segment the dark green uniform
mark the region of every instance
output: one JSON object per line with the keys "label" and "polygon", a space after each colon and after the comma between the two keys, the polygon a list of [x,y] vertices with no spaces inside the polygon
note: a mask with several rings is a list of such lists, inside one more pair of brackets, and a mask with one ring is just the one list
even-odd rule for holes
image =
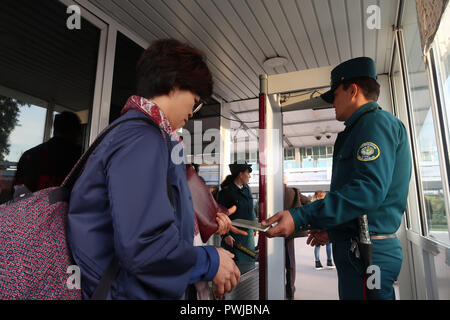
{"label": "dark green uniform", "polygon": [[[333,243],[333,255],[339,278],[339,293],[341,299],[363,299],[363,278],[365,274],[363,264],[350,249],[351,243],[350,239],[358,235],[357,218],[365,214],[368,218],[370,235],[394,234],[398,230],[406,206],[411,170],[411,155],[406,131],[402,122],[388,112],[382,110],[377,103],[371,102],[359,108],[345,123],[346,129],[338,135],[335,145],[331,186],[330,191],[324,199],[313,202],[312,204],[290,210],[294,220],[296,232],[307,229],[319,229],[328,231],[330,239]],[[396,237],[391,239],[373,240],[373,265],[379,266],[381,271],[381,289],[378,294],[381,299],[395,299],[392,285],[399,273],[402,261],[402,252],[400,242]]]}
{"label": "dark green uniform", "polygon": [[[238,206],[236,211],[233,215],[229,215],[231,220],[238,219],[243,219],[255,221],[256,217],[253,208],[253,198],[249,187],[245,184],[241,189],[233,183],[230,183],[226,189],[222,189],[219,193],[218,202],[227,208],[229,208],[234,205]],[[253,251],[255,250],[255,246],[253,230],[240,228],[248,233],[248,236],[233,234],[227,234],[224,238],[229,235],[249,249]],[[238,250],[235,250],[228,246],[222,239],[222,247],[232,252],[235,256],[235,260],[240,264],[249,262],[254,263],[255,259],[244,253]]]}

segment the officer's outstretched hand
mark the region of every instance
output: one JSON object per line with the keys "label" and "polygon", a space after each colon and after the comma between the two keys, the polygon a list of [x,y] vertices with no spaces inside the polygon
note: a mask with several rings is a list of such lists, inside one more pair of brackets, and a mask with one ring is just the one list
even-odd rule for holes
{"label": "officer's outstretched hand", "polygon": [[270,238],[275,237],[286,237],[292,234],[295,230],[295,226],[294,221],[290,212],[288,211],[281,211],[276,214],[270,218],[261,222],[262,226],[269,226],[277,222],[276,226],[272,227],[265,232],[265,235]]}

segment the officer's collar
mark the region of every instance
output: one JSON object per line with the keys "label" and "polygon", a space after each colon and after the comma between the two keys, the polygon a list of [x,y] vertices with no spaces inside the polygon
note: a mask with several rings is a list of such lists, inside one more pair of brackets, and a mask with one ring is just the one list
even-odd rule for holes
{"label": "officer's collar", "polygon": [[244,187],[244,185],[242,185],[240,186],[235,183],[234,184],[238,189],[242,190]]}
{"label": "officer's collar", "polygon": [[373,111],[377,109],[381,109],[378,103],[376,102],[370,102],[362,106],[350,116],[350,118],[346,120],[344,124],[347,128],[351,126],[364,114],[368,112]]}
{"label": "officer's collar", "polygon": [[241,188],[239,188],[233,181],[232,186],[237,190],[243,191],[247,188],[249,187],[245,184],[241,186],[243,187]]}

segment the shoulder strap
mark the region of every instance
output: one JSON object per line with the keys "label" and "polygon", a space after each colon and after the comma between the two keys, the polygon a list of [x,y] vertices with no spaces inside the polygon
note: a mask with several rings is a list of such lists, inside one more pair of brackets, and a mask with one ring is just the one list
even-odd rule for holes
{"label": "shoulder strap", "polygon": [[110,290],[111,286],[115,279],[120,268],[119,262],[116,256],[114,255],[112,259],[102,277],[92,296],[91,295],[91,300],[104,300]]}
{"label": "shoulder strap", "polygon": [[108,133],[112,131],[112,129],[125,122],[132,121],[144,121],[155,127],[159,129],[159,127],[154,121],[149,118],[145,117],[146,118],[140,117],[134,117],[136,118],[131,118],[116,122],[116,123],[112,124],[102,131],[100,134],[89,147],[88,149],[81,157],[63,182],[61,186],[69,190],[70,191],[75,183],[77,179],[81,174],[89,157],[96,149]]}

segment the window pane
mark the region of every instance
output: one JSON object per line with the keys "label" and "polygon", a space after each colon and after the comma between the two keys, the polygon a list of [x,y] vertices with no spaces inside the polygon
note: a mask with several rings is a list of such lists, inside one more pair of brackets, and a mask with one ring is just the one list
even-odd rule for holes
{"label": "window pane", "polygon": [[406,60],[407,64],[409,83],[410,87],[411,105],[414,122],[415,136],[417,147],[420,174],[425,206],[425,212],[429,236],[444,242],[449,243],[444,194],[442,183],[441,170],[438,154],[437,142],[431,103],[429,86],[424,62],[422,56],[421,44],[418,27],[415,1],[405,1],[405,24],[404,28]]}
{"label": "window pane", "polygon": [[333,153],[333,147],[331,146],[329,147],[327,147],[327,153],[328,155],[332,155]]}
{"label": "window pane", "polygon": [[313,147],[313,154],[316,156],[320,155],[319,154],[319,147]]}
{"label": "window pane", "polygon": [[[396,115],[405,125],[406,129],[408,133],[408,138],[410,137],[409,122],[408,118],[405,93],[403,79],[401,69],[400,57],[398,51],[397,46],[395,46],[394,53],[393,69],[392,78],[392,84],[394,92],[394,101],[395,105]],[[414,208],[414,211],[418,210],[415,205],[417,202],[417,194],[415,186],[414,179],[410,184],[409,188],[408,201],[408,206],[406,211],[407,219],[406,218],[408,228],[411,228],[418,233],[420,233],[420,225],[418,219],[413,228],[411,221],[412,215],[408,213],[410,212],[410,208]],[[411,141],[408,139],[410,144],[411,146]]]}
{"label": "window pane", "polygon": [[[442,108],[444,115],[444,121],[446,121],[446,131],[447,140],[450,135],[450,76],[450,38],[449,34],[450,26],[450,6],[448,6],[443,16],[436,36],[435,45],[437,59],[436,60],[436,66],[440,82],[438,85],[440,86]],[[442,195],[436,194],[433,199],[438,199],[432,212],[436,212],[431,222],[433,229],[442,229],[448,231],[447,225],[449,212],[445,213],[445,207],[439,199],[443,197]],[[449,239],[448,234],[445,240]],[[446,143],[450,143],[448,139]]]}
{"label": "window pane", "polygon": [[[59,180],[65,177],[78,159],[76,152],[81,152],[80,144],[86,146],[89,139],[89,122],[94,96],[100,34],[100,29],[81,16],[81,30],[71,30],[66,27],[67,13],[67,6],[59,1],[2,0],[1,5],[0,34],[8,36],[0,42],[0,203],[13,194],[12,180],[16,175],[17,163],[23,153],[49,139],[46,145],[34,150],[28,161],[23,161],[20,167],[24,173],[14,181],[19,191],[25,186],[33,191],[60,184]],[[69,111],[77,114],[82,124],[79,137],[70,136],[71,147],[61,142],[63,138],[68,138],[66,130],[61,130],[54,138],[51,123],[45,128],[46,118],[52,120],[52,114]],[[49,150],[44,159],[42,150]],[[56,162],[59,165],[48,165]],[[61,128],[68,129],[63,124]]]}
{"label": "window pane", "polygon": [[136,64],[144,49],[125,36],[121,32],[117,32],[117,37],[115,57],[114,68],[112,93],[109,122],[110,123],[117,119],[120,115],[120,113],[128,98],[136,93]]}
{"label": "window pane", "polygon": [[12,195],[12,186],[18,162],[22,154],[29,149],[43,142],[44,130],[46,114],[46,109],[33,105],[29,105],[11,98],[0,95],[0,110],[2,129],[0,133],[0,204],[10,199]]}
{"label": "window pane", "polygon": [[447,133],[447,137],[450,137],[450,132],[449,128],[450,124],[450,38],[449,34],[450,26],[450,6],[448,6],[447,9],[442,18],[440,26],[436,36],[435,45],[434,49],[435,49],[437,58],[436,60],[440,83],[442,108],[444,112],[445,116]]}

